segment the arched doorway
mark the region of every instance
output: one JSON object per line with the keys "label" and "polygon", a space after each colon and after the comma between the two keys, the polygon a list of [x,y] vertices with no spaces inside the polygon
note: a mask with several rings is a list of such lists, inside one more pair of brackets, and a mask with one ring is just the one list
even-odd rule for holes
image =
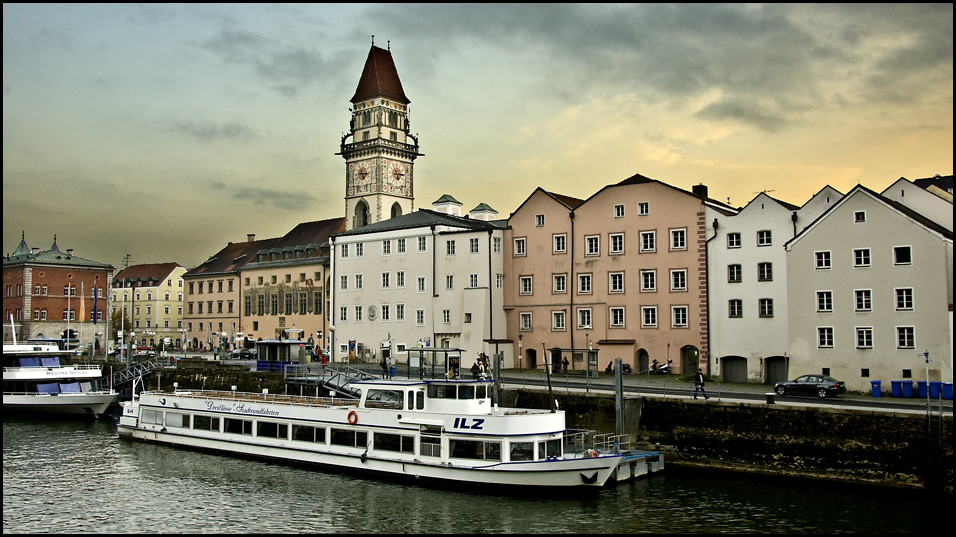
{"label": "arched doorway", "polygon": [[537,367],[537,357],[535,349],[527,349],[525,353],[526,355],[526,359],[527,367],[534,369],[538,368]]}
{"label": "arched doorway", "polygon": [[395,218],[402,215],[402,209],[400,205],[397,202],[392,205],[391,210],[391,218]]}
{"label": "arched doorway", "polygon": [[743,383],[747,382],[747,359],[740,356],[725,356],[720,358],[720,377],[723,382]]}
{"label": "arched doorway", "polygon": [[355,207],[354,221],[355,223],[354,227],[362,227],[369,224],[370,213],[368,204],[364,200],[360,200]]}
{"label": "arched doorway", "polygon": [[764,359],[764,379],[765,383],[773,385],[774,383],[785,381],[789,379],[789,372],[788,368],[789,364],[786,356],[771,356]]}
{"label": "arched doorway", "polygon": [[696,346],[688,345],[681,348],[681,357],[680,362],[681,368],[679,373],[685,375],[691,375],[695,374],[698,368],[702,368],[699,362],[699,350]]}
{"label": "arched doorway", "polygon": [[646,349],[641,348],[637,352],[637,367],[636,371],[640,373],[646,372],[649,367],[649,355]]}

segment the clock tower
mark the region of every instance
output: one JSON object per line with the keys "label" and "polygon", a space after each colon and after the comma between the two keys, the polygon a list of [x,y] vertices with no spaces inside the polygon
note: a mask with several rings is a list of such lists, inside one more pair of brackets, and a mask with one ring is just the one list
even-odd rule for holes
{"label": "clock tower", "polygon": [[374,223],[414,211],[413,187],[414,183],[413,166],[415,158],[421,155],[417,138],[409,132],[408,106],[410,101],[405,95],[390,51],[376,47],[373,42],[355,93],[352,99],[350,131],[342,137],[339,154],[346,160],[346,230]]}

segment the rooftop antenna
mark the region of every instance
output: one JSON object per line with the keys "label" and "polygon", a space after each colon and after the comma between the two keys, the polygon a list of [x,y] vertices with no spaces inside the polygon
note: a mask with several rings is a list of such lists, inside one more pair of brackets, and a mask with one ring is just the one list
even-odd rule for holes
{"label": "rooftop antenna", "polygon": [[374,34],[372,34],[371,37],[371,43],[373,47],[374,45]]}
{"label": "rooftop antenna", "polygon": [[754,192],[754,194],[767,193],[776,191],[773,189],[765,189],[763,190]]}

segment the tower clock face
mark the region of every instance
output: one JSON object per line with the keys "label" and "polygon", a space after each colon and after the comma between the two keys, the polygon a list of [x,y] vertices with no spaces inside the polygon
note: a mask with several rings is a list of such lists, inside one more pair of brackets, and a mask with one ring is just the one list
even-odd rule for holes
{"label": "tower clock face", "polygon": [[385,171],[385,177],[383,177],[384,190],[388,192],[407,195],[409,179],[409,167],[407,163],[396,161],[385,161],[383,167]]}
{"label": "tower clock face", "polygon": [[371,163],[367,161],[361,161],[351,165],[351,183],[350,194],[354,195],[364,193],[371,191],[371,186],[373,182],[372,169]]}

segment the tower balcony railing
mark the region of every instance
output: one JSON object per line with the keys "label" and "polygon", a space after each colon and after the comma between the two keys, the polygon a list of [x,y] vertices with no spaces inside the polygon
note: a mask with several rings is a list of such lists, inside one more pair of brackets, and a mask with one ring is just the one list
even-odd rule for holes
{"label": "tower balcony railing", "polygon": [[341,145],[341,153],[367,149],[383,147],[403,152],[407,152],[415,155],[419,155],[417,144],[413,145],[382,138],[377,138],[373,139],[348,143],[343,142]]}

